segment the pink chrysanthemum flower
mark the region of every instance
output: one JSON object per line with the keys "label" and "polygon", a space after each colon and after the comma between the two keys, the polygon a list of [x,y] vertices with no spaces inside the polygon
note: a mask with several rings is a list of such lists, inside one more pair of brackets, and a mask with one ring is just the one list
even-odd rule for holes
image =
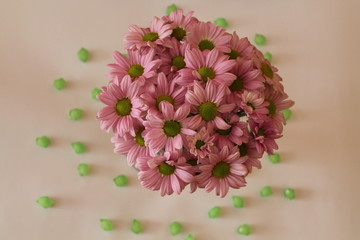
{"label": "pink chrysanthemum flower", "polygon": [[188,128],[185,120],[188,115],[190,111],[190,106],[186,104],[182,105],[175,112],[173,105],[166,101],[162,101],[160,104],[160,109],[163,115],[162,118],[156,115],[148,114],[147,121],[143,122],[147,132],[145,136],[145,140],[149,146],[151,155],[155,155],[165,147],[165,151],[174,151],[178,149],[182,149],[183,145],[186,140],[186,135],[193,135],[197,132]]}
{"label": "pink chrysanthemum flower", "polygon": [[220,152],[211,154],[209,156],[208,161],[199,167],[201,173],[195,177],[197,178],[199,187],[204,188],[208,193],[215,189],[217,195],[221,197],[225,197],[229,189],[229,187],[237,189],[246,185],[246,182],[244,176],[246,176],[248,172],[247,168],[241,163],[238,152],[236,146],[230,149],[227,147],[223,147]]}
{"label": "pink chrysanthemum flower", "polygon": [[119,86],[114,83],[110,83],[107,87],[102,88],[103,92],[98,95],[98,99],[108,106],[99,111],[96,118],[100,121],[100,125],[101,129],[108,131],[112,128],[114,133],[118,134],[122,137],[126,134],[124,133],[129,133],[133,136],[135,136],[134,121],[140,118],[144,109],[144,104],[142,100],[138,97],[139,93],[139,85],[131,82],[131,78],[129,76],[125,76],[121,82]]}
{"label": "pink chrysanthemum flower", "polygon": [[162,45],[166,42],[163,40],[170,36],[172,32],[171,25],[167,23],[163,20],[155,16],[151,23],[150,28],[141,28],[135,25],[129,26],[129,32],[125,34],[124,39],[126,41],[125,48],[131,50],[139,50],[144,47],[154,48],[158,45]]}
{"label": "pink chrysanthemum flower", "polygon": [[226,146],[231,147],[235,145],[241,145],[244,141],[245,143],[249,141],[249,132],[247,128],[248,123],[240,121],[240,117],[235,114],[234,114],[229,118],[231,119],[227,122],[231,127],[228,129],[223,130],[219,129],[218,128],[215,132],[216,141],[219,148],[222,148]]}
{"label": "pink chrysanthemum flower", "polygon": [[240,106],[246,114],[247,116],[258,120],[262,120],[268,112],[268,111],[267,107],[269,103],[264,101],[264,99],[259,93],[253,92],[244,91],[241,95],[241,99]]}
{"label": "pink chrysanthemum flower", "polygon": [[211,50],[216,49],[222,52],[230,52],[230,47],[229,49],[231,39],[231,35],[226,32],[221,26],[217,26],[210,22],[199,22],[198,24],[194,24],[190,29],[190,33],[184,39],[189,42],[192,46],[201,50],[202,51],[207,50]]}
{"label": "pink chrysanthemum flower", "polygon": [[156,191],[161,190],[161,196],[168,195],[173,193],[180,194],[187,184],[193,181],[193,175],[189,171],[190,167],[186,162],[185,158],[180,156],[179,152],[165,152],[164,156],[146,157],[139,157],[136,166],[139,170],[138,177],[143,187]]}
{"label": "pink chrysanthemum flower", "polygon": [[282,135],[279,134],[277,128],[276,130],[270,121],[259,123],[258,123],[250,119],[249,122],[250,127],[252,131],[253,137],[254,135],[255,144],[257,151],[262,154],[265,150],[268,154],[273,154],[273,149],[277,150],[278,146],[274,139],[279,139]]}
{"label": "pink chrysanthemum flower", "polygon": [[249,41],[247,37],[239,39],[239,37],[236,32],[234,32],[231,39],[230,46],[230,51],[225,53],[226,54],[229,56],[229,59],[237,59],[238,57],[242,57],[242,58],[246,57],[253,51],[254,47]]}
{"label": "pink chrysanthemum flower", "polygon": [[155,110],[159,110],[159,105],[161,101],[166,101],[172,104],[176,110],[180,106],[185,103],[185,98],[186,88],[182,87],[176,87],[175,81],[169,82],[167,78],[164,73],[160,72],[158,76],[153,90],[148,89],[148,91],[141,95],[141,97],[149,108]]}
{"label": "pink chrysanthemum flower", "polygon": [[192,85],[195,79],[203,83],[208,82],[214,82],[218,85],[224,84],[228,86],[236,79],[235,75],[228,72],[235,64],[235,60],[228,60],[228,57],[225,55],[221,55],[219,51],[215,49],[207,52],[202,52],[197,49],[194,49],[185,51],[185,58],[186,68],[179,70],[179,76],[174,80],[180,85],[187,86]]}
{"label": "pink chrysanthemum flower", "polygon": [[[253,139],[250,139],[247,143],[243,142],[241,145],[237,145],[240,157],[241,162],[245,164],[249,159],[257,159],[262,157],[262,153],[259,153],[256,147],[255,142]],[[249,173],[251,170],[250,168]],[[261,163],[260,166],[261,168]]]}
{"label": "pink chrysanthemum flower", "polygon": [[207,130],[204,126],[200,131],[193,136],[189,136],[188,139],[190,150],[189,148],[190,153],[197,157],[204,158],[210,154],[211,150],[214,145],[214,136],[212,136],[208,129]]}
{"label": "pink chrysanthemum flower", "polygon": [[134,82],[138,82],[142,86],[147,82],[145,81],[152,78],[157,75],[155,71],[161,63],[161,59],[155,59],[155,52],[152,48],[147,54],[142,55],[137,51],[128,51],[129,58],[127,58],[122,54],[116,51],[113,56],[115,63],[107,65],[112,68],[109,74],[111,78],[116,78],[115,83],[119,85],[122,80],[125,76],[129,76]]}
{"label": "pink chrysanthemum flower", "polygon": [[185,16],[183,15],[183,11],[180,9],[176,11],[174,11],[169,15],[171,16],[164,16],[163,19],[166,22],[170,23],[172,28],[171,38],[172,37],[173,37],[178,41],[182,41],[189,31],[189,26],[190,28],[193,24],[197,24],[199,22],[196,18],[192,16],[194,12],[190,12]]}
{"label": "pink chrysanthemum flower", "polygon": [[219,129],[227,129],[231,127],[230,125],[225,122],[223,118],[221,118],[220,114],[229,112],[233,110],[235,106],[233,103],[229,104],[223,104],[223,100],[226,89],[225,85],[220,85],[218,88],[213,82],[208,82],[205,87],[205,90],[198,82],[194,82],[194,90],[188,90],[185,96],[186,101],[193,106],[192,113],[196,115],[191,117],[187,119],[189,128],[196,129],[205,125],[210,129],[214,129],[214,125]]}
{"label": "pink chrysanthemum flower", "polygon": [[198,183],[195,177],[196,175],[200,174],[200,170],[199,169],[200,163],[198,163],[198,158],[187,151],[183,151],[182,154],[182,156],[186,159],[186,163],[191,167],[189,170],[189,171],[194,177],[192,182],[190,182],[190,193],[192,193],[196,191],[198,186]]}
{"label": "pink chrysanthemum flower", "polygon": [[115,147],[114,152],[117,153],[127,155],[127,162],[129,166],[132,166],[136,164],[136,160],[140,157],[150,156],[149,150],[150,149],[146,147],[145,141],[143,135],[144,127],[138,127],[135,131],[135,137],[128,134],[127,134],[123,137],[118,137],[120,136],[116,135],[110,140],[114,143],[115,143]]}

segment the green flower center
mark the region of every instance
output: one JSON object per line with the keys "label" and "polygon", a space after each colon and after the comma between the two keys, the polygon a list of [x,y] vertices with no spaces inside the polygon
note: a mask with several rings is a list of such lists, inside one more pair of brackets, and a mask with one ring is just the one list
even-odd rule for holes
{"label": "green flower center", "polygon": [[231,49],[231,52],[225,54],[229,56],[229,59],[237,59],[237,57],[241,56],[240,52],[237,51],[233,49]]}
{"label": "green flower center", "polygon": [[144,147],[145,147],[145,142],[143,136],[142,138],[142,133],[144,130],[144,128],[140,128],[142,129],[139,129],[136,133],[134,140],[139,146]]}
{"label": "green flower center", "polygon": [[179,134],[181,130],[181,126],[179,122],[177,121],[171,120],[167,120],[169,121],[165,121],[165,123],[163,127],[164,132],[167,137],[174,137]]}
{"label": "green flower center", "polygon": [[205,145],[205,142],[201,140],[197,140],[197,142],[195,144],[196,149],[200,149],[201,147]]}
{"label": "green flower center", "polygon": [[216,132],[223,136],[228,136],[231,132],[232,127],[228,128],[230,129],[224,129],[226,130],[220,129],[216,130]]}
{"label": "green flower center", "polygon": [[158,166],[158,171],[163,175],[168,176],[174,173],[176,167],[174,166],[172,166],[166,163],[163,163]]}
{"label": "green flower center", "polygon": [[158,33],[154,32],[152,32],[145,34],[143,37],[143,41],[149,41],[153,42],[157,40],[159,37]]}
{"label": "green flower center", "polygon": [[213,42],[207,39],[203,39],[205,40],[201,40],[198,45],[199,49],[202,51],[204,51],[206,49],[210,50],[214,49],[215,46]]}
{"label": "green flower center", "polygon": [[265,100],[270,103],[269,104],[267,107],[268,111],[269,109],[269,114],[270,116],[274,116],[276,112],[276,106],[273,101],[269,100]]}
{"label": "green flower center", "polygon": [[273,77],[273,72],[272,68],[266,63],[264,61],[261,66],[261,70],[265,76],[266,76],[272,79]]}
{"label": "green flower center", "polygon": [[238,146],[240,157],[246,156],[247,154],[247,148],[246,144],[242,143],[244,144],[238,145]]}
{"label": "green flower center", "polygon": [[187,164],[194,166],[198,165],[197,164],[197,159],[189,159],[188,161],[187,159]]}
{"label": "green flower center", "polygon": [[245,104],[248,106],[250,106],[254,111],[255,108],[253,104],[249,102]]}
{"label": "green flower center", "polygon": [[261,136],[265,136],[265,133],[263,129],[259,129],[258,131],[258,135]]}
{"label": "green flower center", "polygon": [[178,41],[181,41],[186,35],[186,30],[180,27],[175,27],[177,28],[173,29],[173,31],[171,35],[171,37],[175,37]]}
{"label": "green flower center", "polygon": [[219,161],[214,167],[212,171],[212,175],[217,178],[222,178],[227,177],[230,173],[230,164],[226,162],[223,161]]}
{"label": "green flower center", "polygon": [[212,102],[202,102],[198,108],[199,115],[201,116],[203,120],[207,121],[211,121],[211,120],[215,119],[215,118],[217,114],[217,109],[216,105]]}
{"label": "green flower center", "polygon": [[128,72],[128,73],[132,78],[136,78],[142,76],[143,72],[144,72],[144,68],[140,65],[139,64],[135,64],[133,65],[129,68],[127,72]]}
{"label": "green flower center", "polygon": [[172,66],[174,66],[178,68],[179,69],[180,69],[184,68],[186,64],[184,60],[184,57],[182,56],[176,56],[172,58]]}
{"label": "green flower center", "polygon": [[210,79],[213,79],[215,77],[215,73],[213,69],[204,66],[204,67],[199,68],[197,71],[200,75],[201,76],[201,80],[207,82],[209,78]]}
{"label": "green flower center", "polygon": [[237,92],[243,89],[244,85],[244,83],[241,77],[239,76],[237,76],[237,77],[229,87],[229,88],[231,91],[232,92]]}
{"label": "green flower center", "polygon": [[116,105],[116,111],[119,116],[125,116],[130,114],[132,106],[131,102],[132,101],[127,98],[123,98],[119,100],[118,101]]}
{"label": "green flower center", "polygon": [[156,100],[156,106],[158,110],[159,108],[159,106],[160,102],[165,101],[166,101],[172,104],[173,106],[174,104],[174,100],[171,96],[167,95],[161,95],[157,97]]}

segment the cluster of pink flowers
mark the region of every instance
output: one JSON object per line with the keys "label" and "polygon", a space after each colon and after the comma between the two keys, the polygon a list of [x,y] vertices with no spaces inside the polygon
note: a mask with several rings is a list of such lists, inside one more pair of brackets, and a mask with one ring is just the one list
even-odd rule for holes
{"label": "cluster of pink flowers", "polygon": [[103,130],[114,132],[112,141],[115,145],[115,153],[126,154],[128,164],[138,169],[138,176],[142,186],[152,190],[160,190],[162,195],[179,194],[189,184],[191,193],[202,187],[208,192],[214,190],[221,198],[226,195],[230,187],[237,189],[246,185],[245,177],[252,171],[252,167],[261,168],[260,159],[264,153],[273,154],[273,150],[279,148],[275,140],[280,138],[285,122],[283,115],[280,111],[291,107],[293,103],[285,92],[276,68],[245,38],[240,38],[235,32],[231,34],[210,22],[202,22],[194,17],[192,11],[185,16],[181,9],[161,18],[155,17],[148,28],[142,28],[135,25],[130,26],[124,38],[128,57],[116,51],[113,56],[115,63],[109,65],[111,81],[97,98],[107,105],[97,113],[97,117]]}

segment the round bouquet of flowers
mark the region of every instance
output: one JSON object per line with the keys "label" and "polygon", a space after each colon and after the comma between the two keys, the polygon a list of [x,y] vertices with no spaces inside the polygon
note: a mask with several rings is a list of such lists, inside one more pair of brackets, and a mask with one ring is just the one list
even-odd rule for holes
{"label": "round bouquet of flowers", "polygon": [[115,63],[109,64],[111,80],[97,98],[106,105],[97,115],[102,130],[113,131],[112,141],[115,145],[115,153],[126,154],[128,164],[138,169],[138,177],[142,186],[152,190],[160,190],[162,196],[180,192],[189,184],[191,193],[202,187],[208,192],[214,191],[223,198],[231,187],[237,189],[246,185],[245,177],[251,172],[253,167],[261,168],[260,159],[264,153],[273,154],[273,150],[278,148],[276,141],[281,135],[285,123],[284,116],[280,111],[291,107],[293,103],[285,92],[276,68],[245,38],[239,38],[236,32],[231,34],[210,22],[203,22],[194,17],[192,11],[185,16],[181,9],[161,18],[155,17],[148,28],[142,28],[135,25],[130,26],[124,37],[127,54],[115,52],[113,56]]}

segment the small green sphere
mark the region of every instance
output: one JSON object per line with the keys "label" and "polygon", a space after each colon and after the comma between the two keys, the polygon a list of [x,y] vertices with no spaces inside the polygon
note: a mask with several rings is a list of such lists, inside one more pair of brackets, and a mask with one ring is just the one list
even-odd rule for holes
{"label": "small green sphere", "polygon": [[244,225],[240,225],[237,229],[237,232],[241,235],[246,235],[246,236],[251,234],[252,230],[252,228],[248,225],[246,224],[242,224]]}
{"label": "small green sphere", "polygon": [[90,167],[89,165],[84,163],[80,163],[77,168],[79,176],[86,176],[88,175],[90,171]]}
{"label": "small green sphere", "polygon": [[171,235],[174,236],[182,232],[182,226],[179,222],[175,221],[176,222],[172,222],[169,226],[169,230]]}
{"label": "small green sphere", "polygon": [[208,214],[209,218],[218,218],[220,216],[221,208],[218,206],[217,206],[213,207],[213,208],[209,210]]}
{"label": "small green sphere", "polygon": [[37,137],[36,139],[36,143],[39,147],[46,148],[51,144],[51,141],[49,137],[45,136],[40,136],[42,137]]}
{"label": "small green sphere", "polygon": [[98,93],[99,95],[102,91],[102,90],[98,88],[94,88],[93,90],[92,88],[91,95],[92,99],[97,100],[98,102],[98,97],[97,99]]}
{"label": "small green sphere", "polygon": [[260,192],[260,196],[262,197],[266,197],[272,195],[272,188],[270,186],[266,186],[262,188]]}
{"label": "small green sphere", "polygon": [[185,237],[185,240],[196,240],[196,239],[193,235],[189,234]]}
{"label": "small green sphere", "polygon": [[86,152],[86,148],[84,144],[81,142],[74,142],[70,144],[72,145],[72,147],[75,152],[75,153],[80,154],[84,153]]}
{"label": "small green sphere", "polygon": [[237,208],[243,208],[244,206],[244,199],[242,197],[238,196],[232,196],[233,204],[234,207]]}
{"label": "small green sphere", "polygon": [[271,155],[268,155],[268,159],[274,164],[280,163],[281,159],[279,154],[277,153],[275,153]]}
{"label": "small green sphere", "polygon": [[79,120],[84,115],[84,111],[80,109],[76,108],[75,109],[71,109],[69,112],[69,119],[74,120]]}
{"label": "small green sphere", "polygon": [[106,219],[100,219],[100,224],[101,228],[105,231],[112,231],[114,229],[113,224],[110,220]]}
{"label": "small green sphere", "polygon": [[123,175],[120,175],[116,177],[113,179],[113,183],[114,182],[116,186],[121,187],[128,185],[128,180],[127,176]]}
{"label": "small green sphere", "polygon": [[50,197],[46,196],[43,196],[39,198],[36,202],[41,206],[44,208],[49,208],[53,206],[54,206],[54,202]]}
{"label": "small green sphere", "polygon": [[272,54],[268,52],[267,51],[264,55],[265,60],[266,58],[271,64],[272,60]]}
{"label": "small green sphere", "polygon": [[170,5],[169,5],[166,10],[166,12],[168,16],[172,13],[171,12],[178,10],[178,7],[174,4]]}
{"label": "small green sphere", "polygon": [[59,78],[59,79],[54,80],[53,84],[54,88],[58,90],[62,90],[62,89],[66,88],[66,82],[63,78]]}
{"label": "small green sphere", "polygon": [[228,23],[226,19],[224,18],[216,18],[218,19],[214,20],[214,24],[218,26],[221,26],[222,28],[226,28],[228,27]]}
{"label": "small green sphere", "polygon": [[287,121],[291,118],[292,114],[292,110],[290,109],[284,109],[286,110],[282,110],[281,112],[284,116],[285,121]]}
{"label": "small green sphere", "polygon": [[132,221],[131,230],[132,232],[136,234],[140,234],[142,231],[142,226],[141,222],[135,219]]}
{"label": "small green sphere", "polygon": [[121,54],[127,58],[129,58],[129,55],[127,53],[123,53]]}
{"label": "small green sphere", "polygon": [[283,190],[283,193],[284,197],[290,200],[293,200],[295,197],[295,190],[291,188],[287,188]]}
{"label": "small green sphere", "polygon": [[89,60],[89,56],[90,54],[88,50],[84,48],[81,48],[77,53],[79,60],[83,62],[87,62]]}
{"label": "small green sphere", "polygon": [[256,45],[261,46],[266,45],[267,41],[266,37],[264,35],[260,34],[256,34],[254,40],[254,41]]}

